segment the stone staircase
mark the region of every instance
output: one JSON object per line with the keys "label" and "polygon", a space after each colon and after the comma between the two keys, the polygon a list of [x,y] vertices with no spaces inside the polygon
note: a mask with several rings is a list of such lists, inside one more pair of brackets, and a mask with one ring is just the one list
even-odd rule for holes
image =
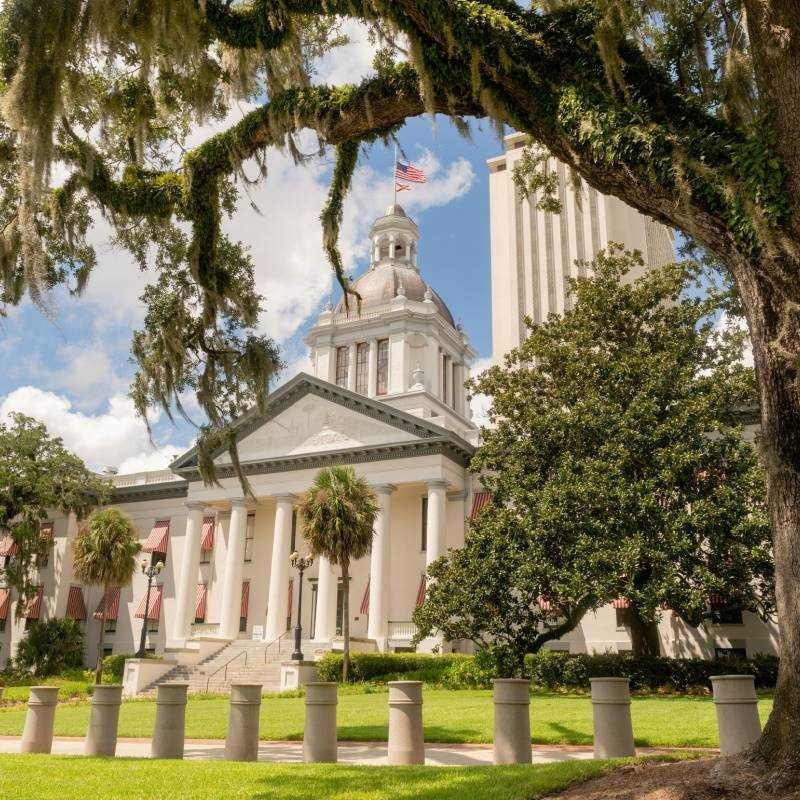
{"label": "stone staircase", "polygon": [[[264,642],[244,639],[235,640],[201,662],[190,666],[178,665],[144,689],[145,693],[154,691],[157,686],[166,682],[183,681],[189,683],[188,692],[193,693],[209,692],[214,693],[228,693],[232,683],[262,683],[263,693],[280,691],[280,667],[282,662],[289,660],[293,647],[293,640],[289,635],[270,644]],[[313,660],[320,645],[309,640],[303,640],[302,649],[306,660]]]}

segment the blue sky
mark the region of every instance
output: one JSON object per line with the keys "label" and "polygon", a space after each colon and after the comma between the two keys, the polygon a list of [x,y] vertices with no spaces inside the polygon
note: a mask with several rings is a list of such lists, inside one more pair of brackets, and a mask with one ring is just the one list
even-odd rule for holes
{"label": "blue sky", "polygon": [[[175,427],[162,417],[155,419],[153,445],[125,396],[133,370],[128,354],[131,331],[141,322],[142,310],[137,298],[153,274],[140,273],[127,255],[108,245],[109,224],[98,218],[93,235],[100,261],[85,295],[76,299],[59,290],[49,298],[47,314],[26,302],[0,322],[0,417],[16,409],[41,419],[93,468],[109,465],[128,470],[161,467],[193,438],[193,429],[184,423]],[[489,124],[473,124],[472,141],[465,141],[446,118],[410,120],[398,137],[409,159],[429,172],[429,183],[400,195],[400,201],[421,227],[420,266],[423,274],[450,306],[455,318],[464,326],[481,358],[491,353],[491,314],[487,159],[501,152],[497,134]],[[239,211],[226,225],[230,233],[250,246],[256,265],[256,281],[267,302],[261,328],[278,340],[289,365],[281,380],[306,367],[303,336],[332,291],[331,273],[322,253],[319,216],[330,175],[330,158],[298,168],[284,153],[269,153],[270,172],[266,182],[242,198]],[[377,143],[363,155],[345,211],[341,242],[343,254],[355,275],[367,267],[369,227],[391,201],[393,149]],[[354,79],[368,69],[371,48],[356,39],[346,52],[327,57],[321,68],[322,77],[336,83]],[[206,137],[213,129],[198,130],[196,140]],[[249,109],[232,110],[233,120]]]}

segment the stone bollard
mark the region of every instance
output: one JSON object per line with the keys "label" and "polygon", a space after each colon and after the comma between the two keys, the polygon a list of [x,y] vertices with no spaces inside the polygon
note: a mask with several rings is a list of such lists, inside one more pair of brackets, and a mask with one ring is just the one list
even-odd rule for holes
{"label": "stone bollard", "polygon": [[228,728],[225,749],[225,759],[233,761],[257,761],[259,744],[259,717],[262,698],[262,684],[232,684],[231,689]]}
{"label": "stone bollard", "polygon": [[337,733],[336,724],[337,702],[337,684],[333,682],[310,682],[305,685],[306,694],[305,709],[305,723],[303,743],[303,751],[304,761],[308,763],[324,762],[333,763],[337,761]]}
{"label": "stone bollard", "polygon": [[594,758],[599,759],[635,756],[635,749],[631,717],[629,679],[622,677],[599,677],[590,679],[593,714],[594,746]]}
{"label": "stone bollard", "polygon": [[719,736],[721,755],[727,756],[736,754],[746,749],[760,737],[761,730],[753,675],[722,675],[710,677],[712,684]]}
{"label": "stone bollard", "polygon": [[155,726],[151,746],[151,758],[161,758],[182,759],[184,754],[185,723],[188,683],[175,682],[159,685],[157,689]]}
{"label": "stone bollard", "polygon": [[58,697],[58,687],[48,686],[35,686],[30,688],[29,698],[21,745],[21,753],[51,753],[52,746],[55,713]]}
{"label": "stone bollard", "polygon": [[530,696],[529,691],[530,683],[529,679],[495,679],[494,684],[494,738],[494,764],[528,764],[532,762],[530,722]]}
{"label": "stone bollard", "polygon": [[425,753],[422,714],[422,681],[395,681],[389,683],[389,724],[388,747],[388,764],[395,765],[425,764]]}
{"label": "stone bollard", "polygon": [[122,694],[122,684],[116,685],[95,685],[93,689],[89,725],[85,742],[85,756],[114,756],[116,749],[119,717]]}

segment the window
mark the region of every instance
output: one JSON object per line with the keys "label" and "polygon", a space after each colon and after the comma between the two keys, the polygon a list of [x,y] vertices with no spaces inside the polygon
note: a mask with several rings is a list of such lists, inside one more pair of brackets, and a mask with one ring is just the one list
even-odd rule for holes
{"label": "window", "polygon": [[368,394],[368,388],[369,352],[369,343],[363,342],[356,345],[356,364],[355,391],[361,394]]}
{"label": "window", "polygon": [[147,632],[153,634],[157,634],[159,629],[159,619],[147,619]]}
{"label": "window", "polygon": [[442,395],[441,399],[446,404],[448,399],[449,375],[449,365],[450,359],[444,354],[442,354],[442,381],[441,379]]}
{"label": "window", "polygon": [[154,566],[160,563],[165,566],[166,558],[166,553],[156,552],[151,553],[151,565]]}
{"label": "window", "polygon": [[712,609],[711,616],[713,624],[718,625],[743,625],[742,609],[733,607],[727,608],[718,608]]}
{"label": "window", "polygon": [[349,346],[341,346],[336,349],[336,385],[347,389],[349,366]]}
{"label": "window", "polygon": [[49,562],[50,546],[48,544],[48,549],[44,552],[37,555],[36,558],[36,564],[37,568],[42,569],[47,567]]}
{"label": "window", "polygon": [[245,540],[244,559],[245,563],[251,562],[253,553],[254,541],[255,514],[248,514],[247,520]]}
{"label": "window", "polygon": [[200,564],[209,564],[211,560],[211,550],[201,549],[200,560]]}
{"label": "window", "polygon": [[424,552],[427,550],[427,523],[428,501],[427,495],[421,499],[421,551]]}
{"label": "window", "polygon": [[103,651],[103,655],[105,656],[109,656],[113,654],[113,645],[104,645]]}
{"label": "window", "polygon": [[38,619],[34,618],[26,618],[24,627],[25,631],[27,631],[34,627],[38,623]]}
{"label": "window", "polygon": [[246,632],[247,628],[247,617],[243,615],[240,619],[239,628],[239,632],[242,633]]}
{"label": "window", "polygon": [[630,626],[630,608],[615,608],[616,618],[616,626],[617,630],[624,630]]}
{"label": "window", "polygon": [[105,622],[105,634],[116,634],[117,619],[113,619],[107,618]]}
{"label": "window", "polygon": [[293,508],[292,517],[291,529],[290,544],[290,553],[296,552],[297,538],[297,510]]}
{"label": "window", "polygon": [[747,652],[745,647],[715,647],[715,658],[747,658]]}
{"label": "window", "polygon": [[5,631],[6,623],[6,619],[7,618],[4,617],[0,618],[0,633]]}
{"label": "window", "polygon": [[389,339],[385,339],[377,341],[377,380],[376,395],[386,395],[388,392],[389,368]]}

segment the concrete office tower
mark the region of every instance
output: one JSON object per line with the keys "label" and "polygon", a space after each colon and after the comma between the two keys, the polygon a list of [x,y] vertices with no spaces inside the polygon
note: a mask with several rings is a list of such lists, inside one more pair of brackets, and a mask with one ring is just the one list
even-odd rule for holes
{"label": "concrete office tower", "polygon": [[548,159],[547,168],[558,175],[557,195],[563,209],[558,215],[536,209],[538,196],[530,201],[523,197],[513,181],[513,170],[523,151],[527,137],[518,133],[505,138],[505,153],[487,161],[490,171],[491,267],[493,356],[496,361],[526,338],[525,316],[530,316],[536,322],[545,321],[550,313],[562,313],[570,306],[566,278],[582,276],[586,270],[575,262],[591,260],[598,251],[613,241],[640,251],[647,265],[657,266],[674,260],[672,232],[667,227],[641,214],[614,197],[602,195],[580,179],[579,192],[567,166],[554,158]]}

